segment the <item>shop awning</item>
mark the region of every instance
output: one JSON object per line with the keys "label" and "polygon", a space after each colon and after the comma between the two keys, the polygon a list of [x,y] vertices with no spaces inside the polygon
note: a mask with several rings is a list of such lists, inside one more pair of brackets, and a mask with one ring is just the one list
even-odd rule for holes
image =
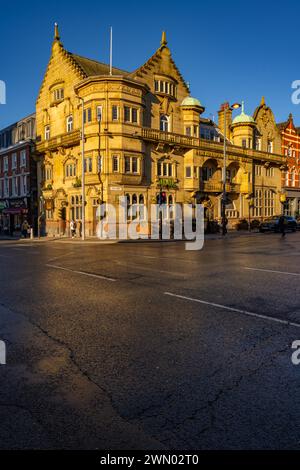
{"label": "shop awning", "polygon": [[26,208],[7,208],[2,211],[3,214],[11,215],[18,214],[26,214],[28,213],[28,209]]}

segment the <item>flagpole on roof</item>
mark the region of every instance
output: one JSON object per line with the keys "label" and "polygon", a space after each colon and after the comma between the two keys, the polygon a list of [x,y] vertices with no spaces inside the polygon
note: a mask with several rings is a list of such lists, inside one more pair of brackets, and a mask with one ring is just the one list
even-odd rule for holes
{"label": "flagpole on roof", "polygon": [[111,26],[110,29],[110,75],[112,75],[112,68],[113,52],[113,31]]}

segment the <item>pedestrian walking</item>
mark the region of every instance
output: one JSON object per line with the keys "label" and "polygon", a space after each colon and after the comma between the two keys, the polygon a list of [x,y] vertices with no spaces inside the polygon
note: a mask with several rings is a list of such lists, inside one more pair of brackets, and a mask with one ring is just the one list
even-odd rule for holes
{"label": "pedestrian walking", "polygon": [[80,219],[78,222],[78,228],[79,236],[81,239],[82,235],[82,222]]}
{"label": "pedestrian walking", "polygon": [[22,236],[25,238],[27,238],[29,228],[30,228],[28,223],[26,219],[25,219],[22,224],[21,229]]}
{"label": "pedestrian walking", "polygon": [[282,238],[284,238],[286,234],[286,220],[284,216],[282,216],[284,215],[280,216],[278,224],[279,224],[279,229],[282,236]]}
{"label": "pedestrian walking", "polygon": [[224,217],[222,219],[222,234],[224,237],[227,233],[227,230],[228,220],[226,216],[224,214]]}
{"label": "pedestrian walking", "polygon": [[76,237],[76,222],[72,219],[70,222],[70,226],[71,236],[72,238]]}

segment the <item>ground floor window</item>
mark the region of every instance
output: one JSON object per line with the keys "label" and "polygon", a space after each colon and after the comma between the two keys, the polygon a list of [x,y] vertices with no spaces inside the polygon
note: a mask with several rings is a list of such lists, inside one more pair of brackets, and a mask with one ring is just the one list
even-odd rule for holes
{"label": "ground floor window", "polygon": [[269,217],[274,215],[275,199],[275,195],[273,191],[271,190],[266,190],[265,193],[264,205],[265,205],[264,211],[266,217]]}
{"label": "ground floor window", "polygon": [[254,204],[253,213],[254,217],[262,217],[263,201],[263,194],[262,189],[256,189],[255,192]]}
{"label": "ground floor window", "polygon": [[127,201],[127,219],[128,221],[133,220],[137,218],[139,218],[139,220],[144,220],[145,218],[145,199],[143,194],[137,195],[136,193],[132,194],[133,195],[127,193],[125,197],[126,197]]}
{"label": "ground floor window", "polygon": [[255,190],[254,204],[253,211],[253,217],[272,217],[275,213],[275,191],[269,189],[264,190],[260,188]]}
{"label": "ground floor window", "polygon": [[161,194],[159,193],[157,194],[156,199],[156,204],[161,204],[159,205],[166,209],[165,213],[166,215],[166,219],[174,219],[175,215],[174,195],[172,194],[167,194],[166,191],[163,191],[163,199],[161,202]]}

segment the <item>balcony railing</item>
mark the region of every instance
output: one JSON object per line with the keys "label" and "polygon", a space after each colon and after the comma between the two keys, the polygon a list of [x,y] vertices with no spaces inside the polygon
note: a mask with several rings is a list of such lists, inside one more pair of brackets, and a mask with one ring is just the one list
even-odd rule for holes
{"label": "balcony railing", "polygon": [[199,146],[199,139],[197,138],[182,135],[158,130],[150,128],[142,128],[141,135],[142,133],[142,137],[146,140],[163,142],[171,144],[175,144],[191,148]]}
{"label": "balcony railing", "polygon": [[50,150],[55,149],[58,147],[68,147],[73,146],[79,143],[81,138],[81,135],[80,130],[76,130],[71,132],[58,135],[58,136],[53,137],[48,140],[44,140],[38,143],[37,145],[37,149],[38,151],[45,150]]}
{"label": "balcony railing", "polygon": [[[223,190],[223,184],[221,181],[219,182],[203,181],[205,182],[200,182],[200,191],[206,192],[221,193]],[[231,193],[239,193],[241,185],[239,184],[230,182],[226,183],[226,192]]]}
{"label": "balcony railing", "polygon": [[[214,151],[219,154],[220,158],[223,158],[223,142],[210,141],[205,139],[200,139],[196,137],[192,137],[174,133],[166,132],[150,128],[141,128],[141,136],[143,139],[155,142],[167,143],[171,145],[178,145],[187,148],[192,148],[197,149],[200,151]],[[240,157],[251,158],[255,160],[268,160],[278,164],[282,164],[286,162],[286,157],[282,156],[284,155],[269,153],[248,148],[244,148],[227,143],[227,152],[228,156],[233,155]]]}

